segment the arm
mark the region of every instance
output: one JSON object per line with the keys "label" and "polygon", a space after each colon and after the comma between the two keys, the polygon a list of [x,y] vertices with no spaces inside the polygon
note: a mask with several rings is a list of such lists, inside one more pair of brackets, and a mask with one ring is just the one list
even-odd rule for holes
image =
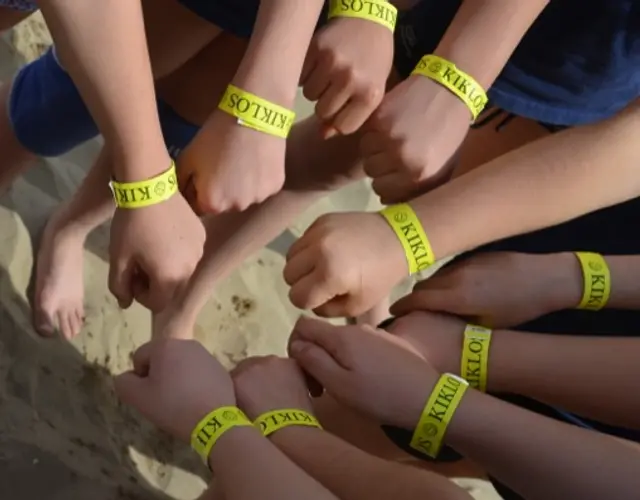
{"label": "arm", "polygon": [[565,336],[497,330],[493,336],[489,354],[489,390],[493,392],[505,392],[521,394],[610,424],[640,429],[640,396],[635,372],[640,353],[640,338],[620,338]]}
{"label": "arm", "polygon": [[332,434],[315,428],[289,427],[275,433],[271,440],[300,467],[330,490],[339,498],[346,500],[367,500],[433,498],[445,500],[458,500],[471,499],[468,494],[443,477],[430,472],[420,470],[400,464],[384,461],[348,444]]}
{"label": "arm", "polygon": [[[640,310],[640,291],[637,285],[640,280],[640,255],[617,255],[615,256],[604,256],[610,271],[612,287],[609,299],[606,304],[605,308],[636,310]],[[584,287],[582,271],[576,257],[573,253],[558,253],[542,256],[548,264],[549,272],[565,277],[549,292],[555,305],[554,310],[573,309],[580,303]]]}
{"label": "arm", "polygon": [[465,0],[462,4],[434,54],[453,62],[462,70],[474,77],[485,89],[489,88],[502,70],[511,55],[529,28],[547,5],[550,0],[534,0],[523,3],[514,2],[510,0]]}
{"label": "arm", "polygon": [[245,55],[232,82],[246,90],[290,109],[294,103],[303,63],[323,5],[323,0],[313,0],[305,2],[294,0],[271,0],[261,2],[253,34]]}
{"label": "arm", "polygon": [[468,390],[456,412],[448,429],[447,443],[466,457],[480,464],[491,474],[530,500],[542,500],[572,498],[606,498],[610,500],[624,500],[629,498],[630,492],[640,489],[640,450],[636,447],[608,436],[558,422],[508,404],[491,397],[472,390]]}
{"label": "arm", "polygon": [[[322,486],[300,469],[266,439],[262,437],[257,429],[245,427],[231,430],[216,443],[209,460],[211,468],[218,479],[218,490],[226,500],[252,500],[259,498],[266,500],[278,500],[298,498],[313,500],[336,500],[334,496]],[[213,488],[210,498],[215,498]]]}
{"label": "arm", "polygon": [[58,53],[65,67],[72,77],[114,156],[114,174],[119,181],[132,181],[146,179],[166,170],[171,163],[164,144],[158,120],[153,81],[144,32],[140,1],[113,0],[96,2],[87,2],[72,0],[41,0],[39,4],[54,38]]}
{"label": "arm", "polygon": [[[453,255],[489,242],[555,225],[586,213],[631,199],[640,193],[640,178],[637,167],[639,156],[636,140],[640,134],[640,100],[612,119],[594,125],[570,129],[534,142],[500,157],[410,202],[426,230],[437,258]],[[398,252],[398,261],[405,265],[403,252]]]}

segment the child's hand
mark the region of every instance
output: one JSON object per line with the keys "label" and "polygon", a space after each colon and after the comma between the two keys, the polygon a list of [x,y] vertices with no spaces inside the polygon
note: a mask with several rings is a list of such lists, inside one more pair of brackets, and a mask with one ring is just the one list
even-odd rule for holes
{"label": "child's hand", "polygon": [[452,158],[466,135],[471,121],[471,113],[464,103],[447,89],[424,76],[411,76],[388,93],[374,114],[364,127],[361,145],[365,171],[373,180],[373,188],[385,205],[408,200],[448,180],[451,174]]}
{"label": "child's hand", "polygon": [[576,307],[580,301],[583,287],[581,269],[576,257],[570,253],[561,253],[540,255],[506,252],[496,252],[477,255],[442,270],[432,277],[416,285],[412,293],[398,301],[390,310],[394,315],[401,316],[413,311],[429,311],[444,312],[465,317],[474,322],[495,328],[505,328],[519,325],[554,311]]}
{"label": "child's hand", "polygon": [[196,341],[178,340],[155,340],[140,347],[133,356],[134,369],[115,378],[116,392],[123,401],[132,406],[160,428],[185,442],[189,442],[192,431],[201,419],[215,409],[226,406],[234,406],[236,401],[232,382],[227,372],[218,361],[213,358],[201,344]]}
{"label": "child's hand", "polygon": [[286,142],[282,138],[239,125],[236,118],[217,109],[195,138],[180,156],[178,172],[181,186],[190,186],[190,203],[196,212],[202,214],[215,214],[230,211],[243,211],[252,205],[260,203],[280,191],[284,183],[285,177],[284,163]]}
{"label": "child's hand", "polygon": [[384,95],[387,79],[391,70],[393,57],[393,33],[388,29],[371,21],[349,18],[335,18],[313,38],[305,61],[301,81],[305,97],[311,101],[316,101],[316,115],[325,124],[324,133],[327,138],[337,134],[349,134],[358,130],[378,106]]}
{"label": "child's hand", "polygon": [[376,213],[338,213],[321,216],[289,250],[284,271],[285,281],[291,286],[290,299],[295,306],[304,309],[311,309],[319,315],[327,317],[355,317],[367,311],[389,294],[393,287],[408,275],[408,264],[401,244],[384,218]]}
{"label": "child's hand", "polygon": [[413,429],[418,421],[426,401],[439,375],[407,342],[389,333],[366,326],[335,326],[319,320],[303,318],[297,322],[289,347],[290,356],[294,358],[304,370],[326,388],[327,392],[343,404],[354,408],[382,423]]}

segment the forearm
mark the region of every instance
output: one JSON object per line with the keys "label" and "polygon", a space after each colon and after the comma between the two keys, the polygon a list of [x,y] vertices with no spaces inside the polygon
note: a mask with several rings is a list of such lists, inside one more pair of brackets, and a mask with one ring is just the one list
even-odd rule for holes
{"label": "forearm", "polygon": [[445,478],[435,474],[379,459],[364,452],[346,443],[333,435],[318,429],[295,427],[290,427],[274,434],[272,440],[280,449],[305,471],[343,500],[358,500],[436,498],[444,500],[469,500],[470,496]]}
{"label": "forearm", "polygon": [[323,0],[313,0],[302,2],[295,0],[269,0],[261,2],[254,31],[244,57],[233,80],[234,83],[246,90],[285,107],[292,107],[294,103],[303,63],[323,5]]}
{"label": "forearm", "polygon": [[571,129],[544,138],[500,157],[410,202],[428,233],[436,258],[447,257],[492,241],[558,224],[583,214],[628,200],[640,195],[640,175],[636,167],[640,157],[637,146],[637,138],[640,134],[640,106],[638,101],[624,112],[609,120],[595,125]]}
{"label": "forearm", "polygon": [[139,180],[151,177],[167,169],[169,165],[169,158],[165,149],[158,119],[153,82],[146,42],[140,1],[116,0],[93,2],[85,2],[74,0],[41,0],[39,3],[55,42],[57,51],[65,68],[71,75],[115,158],[114,173],[119,180]]}
{"label": "forearm", "polygon": [[266,439],[262,437],[257,429],[240,427],[227,432],[216,444],[210,456],[210,465],[219,480],[216,489],[212,489],[208,498],[218,498],[222,497],[226,500],[253,500],[260,498],[266,500],[282,500],[298,498],[313,500],[337,500],[332,494],[298,467]]}
{"label": "forearm", "polygon": [[435,54],[453,62],[462,70],[474,77],[485,89],[489,88],[502,70],[511,55],[531,25],[547,5],[550,0],[531,0],[527,2],[514,2],[510,0],[465,0],[462,4],[436,50]]}
{"label": "forearm", "polygon": [[544,417],[508,404],[486,395],[469,390],[463,399],[448,429],[447,443],[466,457],[480,464],[487,472],[530,500],[547,500],[573,498],[606,498],[610,500],[625,500],[640,488],[640,449],[605,435],[589,431]]}
{"label": "forearm", "polygon": [[554,406],[611,424],[640,429],[640,394],[634,370],[640,357],[640,338],[591,337],[538,334],[499,330],[494,332],[489,354],[488,387],[491,392],[508,392],[524,395]]}
{"label": "forearm", "polygon": [[[617,309],[640,310],[640,290],[637,285],[640,281],[640,255],[621,255],[609,256],[605,255],[604,258],[609,268],[611,281],[610,297],[603,307]],[[554,310],[569,309],[577,307],[581,300],[584,289],[583,272],[575,253],[567,252],[565,253],[549,254],[545,256],[549,263],[549,272],[553,272],[563,278],[563,282],[550,291],[554,305]]]}

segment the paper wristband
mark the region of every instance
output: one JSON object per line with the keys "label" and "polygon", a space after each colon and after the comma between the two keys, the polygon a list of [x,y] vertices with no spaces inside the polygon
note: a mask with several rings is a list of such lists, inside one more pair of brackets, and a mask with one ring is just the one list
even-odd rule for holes
{"label": "paper wristband", "polygon": [[253,427],[253,425],[241,410],[236,407],[222,407],[213,411],[203,418],[193,431],[191,437],[191,447],[201,457],[205,464],[207,464],[210,453],[216,443],[226,432],[235,427]]}
{"label": "paper wristband", "polygon": [[175,163],[172,162],[171,167],[163,173],[153,178],[147,180],[135,182],[123,182],[111,181],[109,185],[113,194],[115,202],[117,207],[127,209],[134,209],[141,208],[161,203],[167,200],[178,192],[178,184],[176,174]]}
{"label": "paper wristband", "polygon": [[584,252],[574,252],[579,261],[582,269],[584,283],[583,294],[580,304],[578,305],[578,309],[582,309],[596,311],[602,309],[607,303],[609,299],[611,290],[611,277],[609,268],[604,258],[600,254]]}
{"label": "paper wristband", "polygon": [[287,138],[295,119],[295,112],[261,98],[229,84],[219,105],[219,109],[237,118],[238,124],[267,134],[283,138]]}
{"label": "paper wristband", "polygon": [[385,0],[331,0],[328,17],[330,19],[337,17],[343,17],[356,18],[374,22],[383,26],[394,32],[397,20],[397,8]]}
{"label": "paper wristband", "polygon": [[424,230],[417,216],[409,204],[399,204],[386,207],[379,213],[384,217],[391,227],[400,241],[404,250],[407,259],[410,275],[419,272],[429,267],[436,261],[430,243]]}
{"label": "paper wristband", "polygon": [[443,374],[436,384],[423,411],[410,443],[411,448],[432,458],[436,458],[442,446],[447,428],[468,386],[466,381],[452,374]]}
{"label": "paper wristband", "polygon": [[313,427],[322,429],[318,420],[312,415],[304,411],[296,409],[283,409],[265,413],[257,418],[254,423],[260,430],[265,437],[270,435],[277,431],[290,426],[300,426]]}
{"label": "paper wristband", "polygon": [[461,375],[469,384],[472,387],[483,392],[486,392],[488,374],[488,359],[492,330],[476,325],[468,324],[465,328],[463,346],[461,360]]}
{"label": "paper wristband", "polygon": [[474,78],[458,69],[455,64],[435,55],[427,55],[422,58],[412,73],[412,75],[421,75],[431,79],[439,83],[448,89],[464,102],[471,112],[474,121],[486,105],[488,100],[486,93],[482,87]]}

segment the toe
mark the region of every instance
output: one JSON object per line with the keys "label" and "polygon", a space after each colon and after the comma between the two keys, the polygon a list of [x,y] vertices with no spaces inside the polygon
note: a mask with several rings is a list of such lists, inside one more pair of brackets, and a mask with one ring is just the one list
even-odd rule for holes
{"label": "toe", "polygon": [[33,321],[35,330],[43,337],[51,337],[55,336],[58,325],[55,319],[56,315],[51,313],[43,307],[36,306],[34,310],[34,316]]}

